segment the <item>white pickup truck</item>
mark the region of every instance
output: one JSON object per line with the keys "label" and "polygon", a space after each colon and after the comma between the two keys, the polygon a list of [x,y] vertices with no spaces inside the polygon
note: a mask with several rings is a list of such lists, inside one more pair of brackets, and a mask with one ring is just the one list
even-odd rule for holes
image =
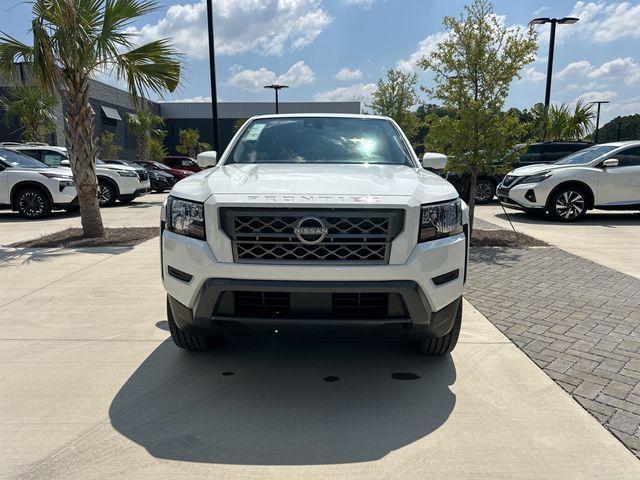
{"label": "white pickup truck", "polygon": [[226,338],[260,335],[281,336],[299,335],[326,336],[362,335],[415,342],[422,353],[442,355],[454,349],[461,328],[463,287],[466,277],[468,253],[468,210],[451,184],[423,168],[398,125],[389,118],[364,115],[313,115],[254,116],[237,132],[216,167],[197,173],[174,185],[162,211],[161,261],[171,336],[178,347],[201,351]]}

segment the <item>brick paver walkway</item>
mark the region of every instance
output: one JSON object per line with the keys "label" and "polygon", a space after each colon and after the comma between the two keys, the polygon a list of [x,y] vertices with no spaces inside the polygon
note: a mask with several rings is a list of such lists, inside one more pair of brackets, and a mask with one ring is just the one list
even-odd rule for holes
{"label": "brick paver walkway", "polygon": [[518,250],[494,248],[472,249],[468,287],[465,297],[577,401],[640,458],[640,280],[555,248],[550,247]]}

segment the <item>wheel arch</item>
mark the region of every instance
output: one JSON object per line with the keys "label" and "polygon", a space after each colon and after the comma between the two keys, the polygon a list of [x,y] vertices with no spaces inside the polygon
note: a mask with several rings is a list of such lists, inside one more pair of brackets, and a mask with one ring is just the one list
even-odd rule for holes
{"label": "wheel arch", "polygon": [[575,180],[569,180],[559,184],[552,189],[547,198],[547,207],[549,207],[551,201],[555,194],[560,190],[564,188],[571,187],[578,188],[583,191],[584,191],[587,197],[587,209],[593,209],[595,204],[595,197],[593,191],[589,185],[581,181]]}
{"label": "wheel arch", "polygon": [[10,201],[12,210],[17,210],[17,206],[16,202],[18,193],[26,188],[36,188],[41,191],[45,194],[52,205],[54,204],[52,195],[48,188],[43,184],[34,180],[24,180],[15,184],[12,188],[10,194]]}
{"label": "wheel arch", "polygon": [[107,176],[98,174],[97,176],[98,182],[102,182],[107,183],[115,190],[116,196],[120,196],[120,192],[119,187],[116,181],[111,178]]}

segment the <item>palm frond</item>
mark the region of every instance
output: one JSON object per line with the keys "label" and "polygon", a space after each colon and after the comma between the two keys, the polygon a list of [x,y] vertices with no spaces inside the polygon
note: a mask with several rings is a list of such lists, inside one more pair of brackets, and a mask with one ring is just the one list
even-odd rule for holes
{"label": "palm frond", "polygon": [[143,95],[150,91],[161,95],[165,89],[172,93],[177,87],[180,77],[180,70],[179,55],[170,45],[167,39],[161,39],[148,43],[122,54],[118,55],[115,60],[117,76],[127,82],[129,91],[134,97]]}
{"label": "palm frond", "polygon": [[6,78],[11,78],[13,71],[14,63],[19,61],[30,62],[33,60],[34,50],[32,46],[29,46],[21,42],[13,37],[3,33],[0,33],[0,75]]}

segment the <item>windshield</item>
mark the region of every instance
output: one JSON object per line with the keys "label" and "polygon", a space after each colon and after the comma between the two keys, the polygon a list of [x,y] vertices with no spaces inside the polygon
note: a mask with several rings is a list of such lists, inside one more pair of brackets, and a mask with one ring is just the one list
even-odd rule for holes
{"label": "windshield", "polygon": [[33,158],[26,155],[5,149],[0,149],[0,160],[2,160],[9,166],[23,168],[50,168],[49,166]]}
{"label": "windshield", "polygon": [[148,162],[151,164],[155,167],[156,167],[163,170],[171,170],[171,168],[161,163],[157,162]]}
{"label": "windshield", "polygon": [[564,157],[556,162],[554,164],[563,164],[567,165],[584,164],[589,163],[617,148],[616,146],[612,146],[596,145],[576,152]]}
{"label": "windshield", "polygon": [[414,166],[399,131],[388,120],[376,119],[316,117],[290,118],[272,118],[255,120],[245,129],[226,162],[227,164],[236,163],[334,163],[357,164],[392,164]]}

